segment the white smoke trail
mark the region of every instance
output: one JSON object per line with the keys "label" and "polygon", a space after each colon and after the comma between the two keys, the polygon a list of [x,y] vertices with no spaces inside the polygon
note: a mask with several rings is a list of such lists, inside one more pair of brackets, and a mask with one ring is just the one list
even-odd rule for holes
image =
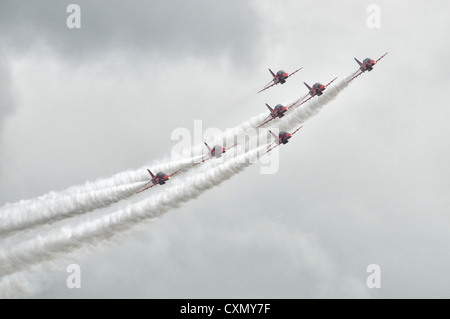
{"label": "white smoke trail", "polygon": [[[99,180],[95,182],[88,182],[83,186],[76,186],[58,193],[53,192],[29,201],[20,205],[6,205],[0,209],[0,238],[11,234],[17,231],[38,226],[44,224],[48,224],[66,218],[86,213],[101,208],[106,207],[121,200],[126,199],[135,194],[138,189],[142,186],[142,182],[148,182],[149,176],[147,170],[143,168],[138,170],[129,170],[125,172],[119,173],[109,178]],[[165,171],[183,168],[185,172],[192,166],[181,159],[160,164],[156,166],[157,171],[163,170]]]}
{"label": "white smoke trail", "polygon": [[[316,96],[302,106],[297,108],[297,106],[301,104],[304,98],[304,97],[286,102],[281,105],[288,106],[293,105],[283,118],[276,118],[262,127],[277,127],[281,130],[286,130],[291,129],[303,123],[314,115],[318,114],[325,105],[336,98],[340,92],[341,92],[349,85],[348,80],[355,74],[352,73],[336,84],[328,87],[320,97]],[[269,114],[266,112],[253,117],[249,120],[243,122],[223,136],[228,140],[229,140],[235,136],[239,136],[244,134],[245,130],[252,128],[256,128],[266,119]]]}
{"label": "white smoke trail", "polygon": [[167,158],[155,161],[138,169],[131,170],[131,169],[121,172],[107,178],[103,178],[92,181],[88,181],[83,184],[70,187],[65,190],[57,192],[53,191],[33,199],[24,200],[14,203],[8,203],[1,207],[0,208],[0,215],[11,209],[16,209],[19,207],[23,207],[36,204],[36,202],[41,202],[54,200],[61,196],[78,193],[83,193],[114,187],[119,185],[130,184],[147,181],[149,177],[146,168],[150,168],[155,171],[171,172],[183,167],[185,171],[191,166],[186,163],[197,160],[198,156],[197,157],[187,158],[182,158],[173,159]]}
{"label": "white smoke trail", "polygon": [[[0,237],[16,231],[62,219],[73,215],[86,213],[96,209],[108,206],[113,203],[127,198],[135,194],[130,188],[122,185],[132,184],[149,180],[146,168],[150,168],[155,172],[161,171],[170,173],[182,168],[182,173],[186,173],[201,156],[192,154],[202,153],[203,143],[193,146],[187,154],[177,154],[179,158],[168,157],[135,170],[129,170],[118,173],[108,178],[99,179],[92,182],[88,181],[82,185],[73,186],[60,192],[51,192],[33,199],[20,201],[16,203],[9,203],[0,208]],[[248,128],[257,126],[268,114],[262,113],[247,121],[243,122],[232,129],[222,133],[219,139],[227,140],[228,145],[232,145],[232,140],[244,132]],[[99,205],[93,205],[94,198]],[[100,192],[103,188],[106,191]]]}
{"label": "white smoke trail", "polygon": [[[18,205],[6,205],[0,209],[0,238],[7,236],[19,231],[36,227],[45,224],[50,224],[65,218],[68,218],[108,206],[119,201],[133,196],[142,185],[142,182],[149,182],[149,175],[145,168],[137,170],[130,170],[119,173],[109,178],[99,180],[95,182],[88,182],[83,186],[75,186],[58,193],[53,192]],[[190,159],[188,161],[179,159],[153,166],[151,168],[156,168],[155,172],[162,171],[170,172],[180,168],[185,172],[191,168]],[[196,160],[198,156],[191,159]]]}
{"label": "white smoke trail", "polygon": [[[0,208],[0,216],[5,211],[18,206],[34,205],[36,201],[41,202],[47,200],[52,200],[63,194],[72,194],[76,192],[89,192],[95,190],[144,181],[149,180],[145,169],[149,167],[156,171],[174,171],[184,164],[183,169],[187,170],[190,166],[185,164],[194,162],[198,157],[192,157],[190,154],[187,158],[182,156],[176,159],[166,158],[155,162],[135,170],[129,170],[118,173],[108,178],[99,179],[92,182],[87,182],[82,185],[74,186],[59,192],[50,192],[35,199],[26,200],[22,200],[16,203],[8,203]],[[293,107],[293,111],[289,112],[283,119],[276,119],[271,122],[272,127],[281,122],[280,127],[285,126],[293,127],[291,126],[301,123],[319,111],[323,101],[327,96],[332,99],[348,85],[346,81],[352,77],[354,73],[348,76],[339,84],[326,90],[320,101],[314,100],[299,109]],[[219,139],[225,139],[229,144],[234,137],[242,135],[245,130],[258,127],[267,116],[267,112],[263,112],[223,133]],[[199,149],[204,148],[201,142],[200,145],[196,145],[190,153],[197,154]],[[298,104],[302,101],[297,99],[283,104],[283,105]],[[292,125],[286,125],[289,121]]]}
{"label": "white smoke trail", "polygon": [[[88,212],[93,210],[111,205],[111,204],[134,195],[136,187],[126,185],[112,188],[101,191],[96,191],[86,192],[82,194],[76,193],[65,196],[59,196],[53,199],[44,201],[39,201],[31,205],[31,209],[24,211],[20,209],[10,209],[7,213],[0,217],[0,233],[6,234],[33,226],[57,221],[61,219]],[[295,108],[278,123],[281,128],[288,129],[298,125],[319,112],[323,106],[333,100],[348,85],[347,78],[335,85],[328,88],[321,97],[317,97],[300,108]],[[112,178],[100,181],[96,186],[103,183],[103,186],[132,181],[138,179],[136,175],[143,174],[136,171],[129,171],[117,174],[113,177],[118,180],[116,181]],[[260,121],[265,117],[263,113],[247,121],[243,122],[234,129],[232,134],[242,134],[246,128],[255,127],[259,125]],[[159,167],[170,168],[176,165],[182,165],[182,160],[175,162],[164,163]]]}
{"label": "white smoke trail", "polygon": [[25,209],[22,207],[14,207],[7,210],[0,216],[0,237],[8,236],[18,231],[31,228],[45,224],[50,224],[65,218],[68,218],[108,206],[121,200],[126,199],[135,194],[138,189],[142,187],[142,183],[136,183],[81,193],[65,194],[46,200],[37,200],[30,204]]}
{"label": "white smoke trail", "polygon": [[[54,259],[73,250],[102,243],[110,238],[130,229],[141,222],[163,214],[172,208],[179,207],[182,203],[195,198],[208,189],[220,183],[238,173],[251,164],[251,162],[243,163],[242,159],[261,150],[264,146],[245,154],[238,156],[219,166],[185,179],[156,195],[126,207],[118,212],[80,224],[75,227],[67,226],[55,230],[46,236],[40,236],[31,240],[23,242],[8,249],[0,252],[1,274],[6,275],[14,273],[35,264]],[[331,101],[348,85],[345,81],[329,88],[324,94],[302,107],[293,111],[279,122],[280,127],[297,125],[319,112],[324,105]],[[256,127],[266,117],[265,113],[241,124],[238,128]]]}
{"label": "white smoke trail", "polygon": [[[148,176],[145,168],[150,168],[155,171],[171,172],[181,168],[185,171],[192,167],[188,164],[194,162],[201,156],[192,156],[192,154],[202,153],[201,150],[204,146],[202,142],[192,147],[187,154],[178,154],[178,158],[173,158],[174,154],[172,154],[172,158],[168,157],[156,161],[138,169],[132,170],[127,170],[116,174],[110,177],[98,179],[92,182],[88,181],[81,185],[73,186],[65,190],[57,192],[53,191],[33,199],[24,200],[14,203],[8,203],[0,208],[0,216],[6,212],[11,211],[17,211],[19,207],[31,206],[48,201],[55,201],[63,195],[90,192],[101,189],[113,187],[120,185],[136,183],[137,182],[148,181]],[[267,110],[253,117],[249,120],[243,122],[231,129],[227,130],[221,136],[215,137],[219,140],[225,141],[226,144],[231,145],[236,137],[241,136],[248,128],[257,128],[267,116]],[[284,104],[291,104],[293,101]]]}
{"label": "white smoke trail", "polygon": [[[63,191],[50,193],[31,200],[24,200],[14,204],[8,204],[0,208],[0,238],[22,230],[53,222],[76,215],[84,214],[93,210],[105,207],[134,195],[136,191],[136,183],[150,180],[146,168],[150,166],[153,171],[173,172],[181,168],[183,174],[192,168],[192,163],[198,160],[201,156],[191,156],[204,147],[203,142],[198,145],[194,146],[187,156],[180,155],[178,159],[167,160],[135,170],[128,170],[114,175],[108,178],[100,179],[77,186],[71,187]],[[230,144],[233,137],[244,133],[246,128],[258,126],[261,119],[267,117],[264,112],[249,121],[245,121],[231,130],[222,133],[222,139],[228,138]]]}
{"label": "white smoke trail", "polygon": [[52,269],[56,270],[56,264],[52,263],[53,267],[49,264],[46,265],[45,269],[40,265],[35,266],[32,273],[30,272],[17,272],[11,275],[0,278],[0,299],[13,298],[21,298],[27,296],[33,295],[42,291],[48,282],[45,274],[48,270]]}
{"label": "white smoke trail", "polygon": [[278,127],[283,130],[291,129],[303,123],[310,118],[318,114],[324,106],[335,99],[349,84],[347,81],[351,78],[351,75],[346,77],[333,86],[330,85],[324,92],[321,96],[315,97],[306,103],[296,109],[295,105],[289,115],[282,118],[278,123]]}
{"label": "white smoke trail", "polygon": [[45,235],[41,235],[26,241],[21,242],[9,249],[1,249],[0,254],[0,276],[8,275],[25,269],[36,264],[56,259],[76,249],[94,246],[106,242],[112,237],[120,234],[145,221],[159,216],[174,208],[178,207],[182,204],[197,197],[207,190],[222,183],[254,163],[251,159],[268,146],[264,145],[232,159],[212,169],[192,175],[169,186],[158,194],[129,205],[118,211],[80,224],[75,226],[69,225],[56,229]]}

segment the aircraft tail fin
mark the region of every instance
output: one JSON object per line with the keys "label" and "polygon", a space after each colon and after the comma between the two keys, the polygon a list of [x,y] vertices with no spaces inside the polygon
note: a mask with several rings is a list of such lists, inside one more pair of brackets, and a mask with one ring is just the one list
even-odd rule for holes
{"label": "aircraft tail fin", "polygon": [[270,130],[269,131],[274,138],[275,136],[275,139],[279,138]]}
{"label": "aircraft tail fin", "polygon": [[271,69],[268,69],[272,75],[274,79],[276,76]]}
{"label": "aircraft tail fin", "polygon": [[305,82],[304,81],[305,86],[310,90],[313,89]]}
{"label": "aircraft tail fin", "polygon": [[359,59],[354,58],[355,60],[359,65],[360,66],[363,64],[358,60]]}
{"label": "aircraft tail fin", "polygon": [[267,108],[271,111],[269,112],[273,112],[273,109],[266,103]]}
{"label": "aircraft tail fin", "polygon": [[155,177],[153,173],[148,169],[147,170],[152,178],[153,179]]}
{"label": "aircraft tail fin", "polygon": [[208,149],[210,153],[212,150],[206,142],[204,142],[204,143]]}

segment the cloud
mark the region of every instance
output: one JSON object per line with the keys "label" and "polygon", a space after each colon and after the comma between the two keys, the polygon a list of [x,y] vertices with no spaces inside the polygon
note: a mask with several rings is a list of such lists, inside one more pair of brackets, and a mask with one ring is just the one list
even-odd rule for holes
{"label": "cloud", "polygon": [[[65,268],[51,290],[39,296],[50,297],[167,297],[240,296],[292,297],[296,296],[447,297],[448,280],[445,275],[449,257],[445,250],[448,239],[449,152],[447,145],[449,109],[444,95],[449,84],[446,74],[445,53],[450,42],[445,39],[446,1],[426,5],[381,1],[382,29],[373,30],[366,27],[368,1],[341,6],[329,1],[309,6],[295,2],[258,2],[258,12],[246,2],[215,3],[217,9],[202,1],[171,2],[77,1],[82,10],[82,30],[68,30],[65,25],[67,1],[0,2],[0,33],[4,44],[19,56],[27,53],[30,58],[15,65],[2,64],[3,78],[8,84],[12,69],[16,88],[20,88],[20,110],[8,124],[8,149],[2,148],[1,160],[13,183],[1,176],[0,195],[9,201],[34,196],[142,164],[165,153],[171,129],[200,118],[208,125],[224,126],[260,112],[265,103],[274,104],[297,97],[305,82],[324,81],[345,74],[357,67],[352,57],[375,57],[389,51],[376,70],[361,77],[317,117],[308,122],[293,142],[281,150],[281,165],[277,175],[261,176],[257,166],[149,225],[140,236],[82,263],[83,290],[67,290]],[[301,66],[305,68],[288,83],[256,96],[257,86],[266,83],[267,67],[293,69]],[[365,286],[367,264],[378,263],[382,269],[382,289],[369,292]],[[252,63],[257,72],[218,66],[215,59],[223,57],[235,64]],[[236,71],[248,77],[249,81],[236,81]],[[131,62],[121,66],[123,56]],[[49,55],[39,50],[44,45]]]}
{"label": "cloud", "polygon": [[[5,160],[6,156],[1,144],[3,138],[4,124],[8,116],[12,115],[16,106],[12,90],[11,70],[7,62],[6,54],[3,54],[0,49],[0,156],[4,160],[0,162],[0,180],[7,180],[5,175],[5,171],[6,167],[2,167],[5,165]],[[4,183],[0,183],[0,194],[6,194],[8,187]],[[0,200],[3,200],[2,195],[0,195]],[[2,41],[0,40],[0,46]]]}
{"label": "cloud", "polygon": [[12,89],[12,85],[11,80],[10,71],[9,67],[4,59],[3,55],[0,52],[0,136],[3,129],[3,122],[6,117],[13,111],[14,107],[14,102],[11,89]]}
{"label": "cloud", "polygon": [[189,1],[178,0],[172,1],[146,1],[142,0],[124,1],[90,1],[82,0],[75,2],[81,7],[81,29],[69,29],[66,24],[66,19],[71,14],[66,12],[66,7],[74,1],[57,1],[45,0],[37,2],[23,2],[3,1],[0,5],[0,24],[3,34],[8,40],[9,45],[21,51],[27,50],[38,42],[45,43],[67,58],[76,59],[87,57],[98,59],[114,50],[144,54],[152,54],[160,58],[200,56],[204,57],[230,55],[235,61],[248,62],[255,52],[254,47],[259,37],[258,16],[249,2],[236,0],[215,2],[205,0]]}

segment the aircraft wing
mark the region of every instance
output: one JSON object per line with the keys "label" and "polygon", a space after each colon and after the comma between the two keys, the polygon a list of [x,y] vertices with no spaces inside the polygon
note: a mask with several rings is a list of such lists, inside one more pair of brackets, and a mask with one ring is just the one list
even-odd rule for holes
{"label": "aircraft wing", "polygon": [[293,135],[300,130],[303,126],[304,125],[301,126],[294,131],[291,135]]}
{"label": "aircraft wing", "polygon": [[354,79],[356,78],[364,72],[360,71],[360,70],[359,68],[347,82],[348,83]]}
{"label": "aircraft wing", "polygon": [[[281,144],[279,144],[275,142],[274,142],[270,144],[268,148],[268,149],[264,154],[268,153],[280,145]],[[273,144],[275,143],[275,145],[271,147],[269,147]]]}
{"label": "aircraft wing", "polygon": [[[195,166],[200,164],[204,162],[213,158],[213,157],[208,154],[204,155],[202,160],[199,162],[193,164],[192,166]],[[204,157],[207,156],[209,157],[205,159]]]}
{"label": "aircraft wing", "polygon": [[328,83],[325,87],[327,87],[338,78],[336,76],[333,80]]}
{"label": "aircraft wing", "polygon": [[296,73],[302,69],[302,67],[296,70],[287,76],[289,77]]}
{"label": "aircraft wing", "polygon": [[277,117],[273,117],[270,115],[264,119],[263,124],[262,122],[259,126],[255,127],[258,128],[268,123],[276,118]]}
{"label": "aircraft wing", "polygon": [[183,169],[180,169],[170,175],[167,176],[171,177],[181,171]]}
{"label": "aircraft wing", "polygon": [[299,107],[303,104],[307,102],[312,98],[316,95],[312,96],[311,96],[305,100],[304,100],[298,105],[295,107]]}
{"label": "aircraft wing", "polygon": [[308,97],[309,93],[307,94],[303,97],[297,100],[289,106],[287,108],[288,110],[298,103],[299,101],[303,101],[302,102],[301,104],[296,107],[298,107],[310,99],[307,99],[305,102],[304,100]]}
{"label": "aircraft wing", "polygon": [[[144,192],[142,191],[144,191],[157,185],[159,185],[157,183],[155,184],[153,184],[147,187],[146,187],[136,193]],[[146,184],[148,184],[147,182]]]}
{"label": "aircraft wing", "polygon": [[[276,84],[275,82],[271,84],[270,85],[270,81],[269,84],[268,84],[261,90],[256,93],[259,93],[263,91],[268,89]],[[273,81],[272,79],[271,83]]]}
{"label": "aircraft wing", "polygon": [[226,151],[238,145],[237,144],[236,142],[235,144],[227,148],[226,147]]}
{"label": "aircraft wing", "polygon": [[375,61],[375,64],[380,60],[386,55],[389,53],[387,51],[386,53],[382,55],[379,59]]}

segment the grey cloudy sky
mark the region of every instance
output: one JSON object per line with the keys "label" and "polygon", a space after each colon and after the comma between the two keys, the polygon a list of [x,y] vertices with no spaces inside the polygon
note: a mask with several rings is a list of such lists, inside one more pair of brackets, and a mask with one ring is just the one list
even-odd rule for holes
{"label": "grey cloudy sky", "polygon": [[[358,68],[353,58],[378,57],[390,51],[371,73],[362,75],[316,116],[310,119],[290,143],[281,149],[280,171],[272,175],[261,175],[258,164],[192,201],[152,222],[119,243],[76,259],[82,270],[82,289],[67,289],[64,262],[47,279],[46,289],[34,297],[95,298],[229,298],[342,298],[353,297],[392,298],[431,297],[448,298],[449,233],[450,155],[448,144],[450,113],[445,95],[449,86],[448,42],[445,30],[449,30],[448,1],[352,1],[214,1],[80,1],[82,29],[72,31],[66,27],[66,6],[73,1],[0,1],[0,204],[31,198],[119,172],[166,156],[174,144],[169,135],[177,127],[193,128],[194,120],[201,119],[204,127],[230,128],[264,110],[264,105],[289,101],[306,93],[303,83],[326,82],[337,76],[344,77]],[[285,84],[256,95],[256,91],[271,78],[266,68],[293,70],[303,65],[303,69]],[[382,289],[367,289],[368,264],[379,264],[382,271]],[[381,9],[381,28],[367,28],[368,6],[375,2]]]}

